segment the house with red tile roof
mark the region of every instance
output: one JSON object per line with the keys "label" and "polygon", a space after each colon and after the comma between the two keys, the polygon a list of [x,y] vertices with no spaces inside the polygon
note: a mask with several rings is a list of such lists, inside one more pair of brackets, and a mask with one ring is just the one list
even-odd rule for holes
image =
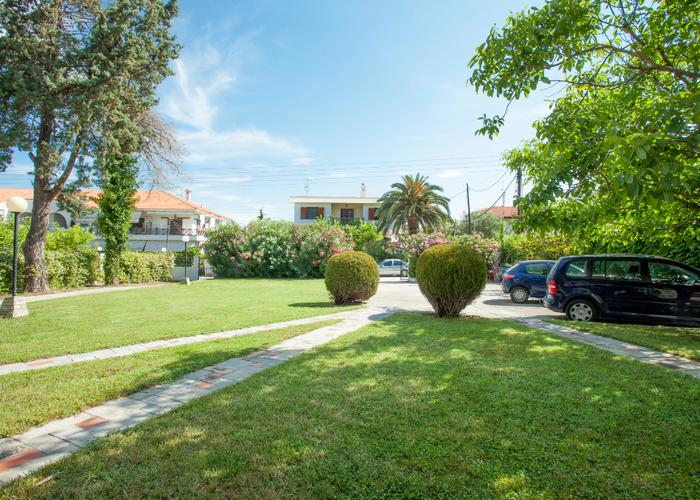
{"label": "house with red tile roof", "polygon": [[512,226],[514,221],[518,218],[518,214],[517,207],[509,206],[495,206],[488,209],[488,213],[489,212],[504,220],[505,226],[505,231],[510,234],[513,231]]}
{"label": "house with red tile roof", "polygon": [[[190,236],[190,241],[194,241],[198,235],[201,241],[205,236],[206,231],[232,219],[227,216],[213,211],[191,200],[191,190],[186,190],[184,199],[165,191],[153,189],[154,190],[138,190],[136,197],[136,205],[132,213],[129,242],[131,249],[143,251],[161,251],[164,247],[169,251],[178,251],[184,248],[182,236]],[[56,202],[52,203],[50,211],[50,223],[52,228],[67,228],[75,225],[79,225],[95,233],[97,238],[96,244],[103,246],[104,242],[100,238],[95,222],[97,215],[97,199],[100,194],[100,190],[84,190],[80,192],[89,214],[74,219],[70,213],[60,209]],[[9,217],[5,201],[11,197],[20,196],[29,201],[31,210],[32,188],[0,188],[0,218]],[[19,217],[30,217],[29,211]]]}

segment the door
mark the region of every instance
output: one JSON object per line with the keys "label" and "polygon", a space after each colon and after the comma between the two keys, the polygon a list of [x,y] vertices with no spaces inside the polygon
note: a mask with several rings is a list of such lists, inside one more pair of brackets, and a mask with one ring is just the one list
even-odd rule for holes
{"label": "door", "polygon": [[546,293],[547,283],[546,278],[551,268],[551,264],[544,262],[535,262],[531,263],[525,264],[525,278],[527,285],[530,290],[530,295],[534,298],[540,298],[544,297]]}
{"label": "door", "polygon": [[386,260],[379,264],[379,272],[380,276],[390,276],[392,272],[392,260]]}
{"label": "door", "polygon": [[661,316],[671,319],[700,320],[700,276],[694,271],[668,262],[658,261],[648,261],[648,268],[649,281],[648,286],[648,305],[650,314]]}
{"label": "door", "polygon": [[354,220],[354,209],[342,209],[340,210],[341,222],[344,224],[351,224]]}
{"label": "door", "polygon": [[634,316],[647,313],[647,304],[648,284],[642,280],[641,259],[597,259],[592,262],[591,276],[592,288],[605,303],[607,311],[610,315],[625,316]]}

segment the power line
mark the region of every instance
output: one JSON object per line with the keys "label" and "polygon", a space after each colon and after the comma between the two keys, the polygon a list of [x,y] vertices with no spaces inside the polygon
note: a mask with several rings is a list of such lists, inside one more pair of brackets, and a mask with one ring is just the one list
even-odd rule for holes
{"label": "power line", "polygon": [[483,192],[487,191],[491,189],[499,183],[506,175],[509,171],[507,169],[493,184],[486,188],[477,190],[478,189],[473,189],[470,191],[475,192]]}
{"label": "power line", "polygon": [[474,218],[472,222],[477,220],[485,215],[485,213],[491,210],[505,194],[511,186],[515,180],[516,180],[517,176],[514,176],[511,180],[508,185],[501,194],[500,193],[496,200],[491,206],[486,209],[482,210],[480,210],[481,213]]}

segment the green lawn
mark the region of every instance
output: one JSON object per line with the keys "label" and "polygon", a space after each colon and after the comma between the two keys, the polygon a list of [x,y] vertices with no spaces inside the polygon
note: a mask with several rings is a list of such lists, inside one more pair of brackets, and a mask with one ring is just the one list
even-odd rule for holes
{"label": "green lawn", "polygon": [[0,437],[10,436],[51,420],[72,415],[84,409],[151,386],[172,381],[192,371],[235,357],[239,357],[268,347],[289,338],[338,321],[326,321],[257,333],[225,339],[157,350],[124,357],[82,363],[0,376],[0,393],[2,397],[0,408]]}
{"label": "green lawn", "polygon": [[72,353],[77,353],[159,339],[187,336],[338,312],[349,308],[336,307],[330,300],[322,280],[212,280],[193,283],[191,286],[173,285],[73,297],[29,304],[30,317],[15,319],[0,319],[0,364]]}
{"label": "green lawn", "polygon": [[612,338],[656,350],[673,354],[700,361],[700,328],[653,325],[646,325],[618,323],[589,322],[585,323],[552,319],[547,319],[547,321],[594,334]]}
{"label": "green lawn", "polygon": [[465,497],[470,498],[515,497],[700,497],[700,381],[660,367],[644,364],[501,320],[445,320],[426,315],[404,313],[390,317],[222,391],[193,402],[173,412],[97,442],[74,455],[8,487],[3,493],[11,497],[82,498],[354,497]]}

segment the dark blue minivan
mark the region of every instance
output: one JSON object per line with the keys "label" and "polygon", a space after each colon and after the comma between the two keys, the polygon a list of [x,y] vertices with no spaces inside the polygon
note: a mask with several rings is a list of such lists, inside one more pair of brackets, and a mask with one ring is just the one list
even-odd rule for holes
{"label": "dark blue minivan", "polygon": [[547,276],[556,261],[546,260],[532,260],[519,262],[511,267],[503,274],[502,278],[501,287],[503,292],[510,295],[512,301],[516,303],[523,303],[527,302],[529,298],[542,298],[545,296],[547,287]]}
{"label": "dark blue minivan", "polygon": [[592,321],[598,318],[614,318],[696,325],[700,324],[700,269],[665,258],[646,255],[578,255],[564,257],[558,260],[547,277],[547,293],[542,303],[550,309],[566,313],[569,320],[582,321]]}

